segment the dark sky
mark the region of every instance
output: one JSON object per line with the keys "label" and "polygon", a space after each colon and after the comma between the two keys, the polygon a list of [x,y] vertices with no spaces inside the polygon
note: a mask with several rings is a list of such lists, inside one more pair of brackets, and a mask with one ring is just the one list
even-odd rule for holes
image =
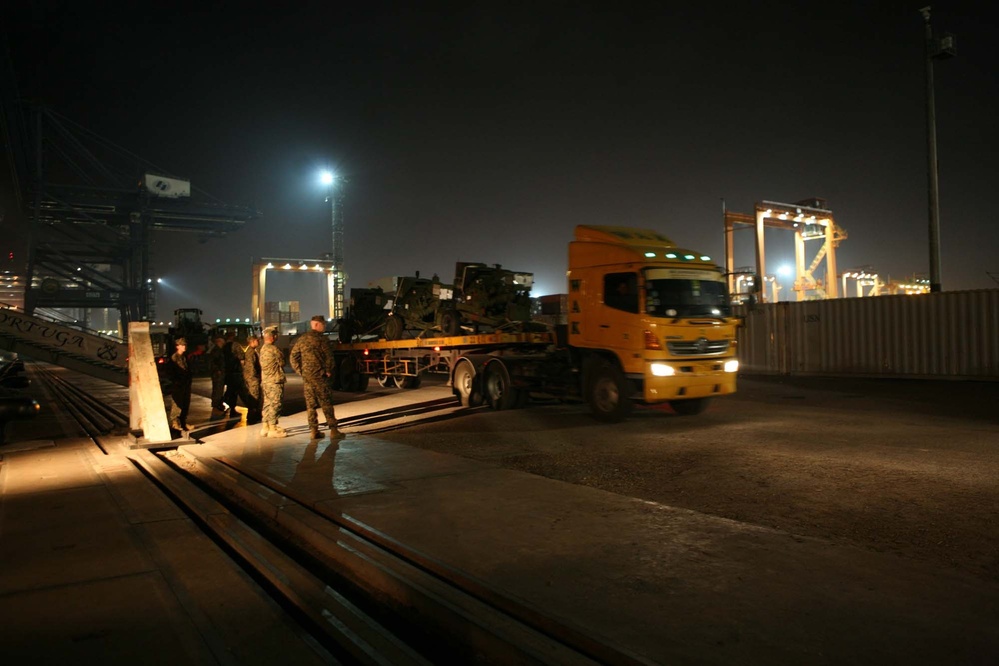
{"label": "dark sky", "polygon": [[[536,273],[536,295],[563,291],[567,244],[577,223],[652,227],[723,262],[722,198],[731,211],[752,212],[755,201],[823,197],[849,235],[837,251],[839,270],[866,266],[893,280],[929,272],[923,25],[918,2],[759,3],[755,2],[301,3],[258,5],[227,3],[224,10],[186,11],[169,4],[21,3],[4,20],[20,92],[230,203],[256,205],[264,215],[227,239],[200,244],[186,234],[160,234],[154,247],[156,272],[170,285],[160,290],[158,312],[163,319],[176,307],[201,306],[209,318],[249,315],[251,256],[317,257],[331,248],[329,214],[317,173],[328,162],[350,179],[345,200],[345,254],[350,287],[389,275],[438,273],[449,282],[456,261],[481,261]],[[999,61],[994,14],[983,14],[985,2],[935,5],[933,28],[957,34],[958,57],[935,64],[940,168],[942,281],[945,290],[997,287],[987,271],[999,275],[999,231],[992,216],[999,172]],[[269,282],[268,300],[299,299],[305,313],[326,311],[320,281],[288,278]],[[793,260],[793,238],[789,232],[767,233],[768,273]],[[737,265],[752,263],[749,231],[737,235]]]}

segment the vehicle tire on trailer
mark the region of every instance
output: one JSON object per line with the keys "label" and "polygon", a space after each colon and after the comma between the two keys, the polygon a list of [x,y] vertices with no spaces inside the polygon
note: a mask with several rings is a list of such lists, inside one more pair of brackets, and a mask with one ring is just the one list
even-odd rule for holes
{"label": "vehicle tire on trailer", "polygon": [[441,315],[441,328],[444,336],[456,336],[460,331],[460,318],[457,312],[453,309],[449,309]]}
{"label": "vehicle tire on trailer", "polygon": [[505,410],[513,408],[518,402],[518,391],[512,387],[509,372],[503,363],[494,361],[486,366],[484,380],[484,391],[486,399],[495,410]]}
{"label": "vehicle tire on trailer", "polygon": [[676,414],[681,416],[696,415],[702,413],[706,408],[710,398],[703,397],[683,400],[673,400],[668,403]]}
{"label": "vehicle tire on trailer", "polygon": [[380,387],[385,388],[395,385],[393,377],[388,375],[379,375],[375,378]]}
{"label": "vehicle tire on trailer", "polygon": [[350,342],[354,334],[354,326],[352,322],[347,320],[340,320],[338,328],[338,341],[345,344]]}
{"label": "vehicle tire on trailer", "polygon": [[605,422],[618,422],[625,418],[632,408],[633,404],[629,397],[630,393],[628,380],[620,368],[604,360],[595,360],[590,366],[586,383],[586,398],[592,414],[595,419]]}
{"label": "vehicle tire on trailer", "polygon": [[397,316],[389,316],[384,325],[384,335],[387,340],[397,340],[401,339],[404,331],[404,324],[401,317]]}

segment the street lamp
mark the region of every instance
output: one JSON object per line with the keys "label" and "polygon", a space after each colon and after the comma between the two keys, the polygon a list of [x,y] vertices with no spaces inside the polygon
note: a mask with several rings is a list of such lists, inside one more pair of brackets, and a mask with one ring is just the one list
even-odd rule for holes
{"label": "street lamp", "polygon": [[330,297],[329,310],[329,318],[333,320],[343,318],[345,314],[345,287],[346,275],[344,271],[343,238],[344,233],[343,220],[343,186],[348,180],[337,176],[332,170],[325,170],[320,175],[320,180],[327,188],[326,201],[330,204],[332,235],[332,246],[329,255],[332,265],[328,278],[328,289]]}
{"label": "street lamp", "polygon": [[933,60],[953,57],[956,53],[955,36],[945,33],[941,40],[935,40],[930,22],[930,5],[919,10],[923,17],[925,26],[925,60],[926,76],[927,134],[929,233],[930,271],[930,291],[934,293],[942,291],[940,271],[939,212],[939,191],[936,134],[934,85],[933,78]]}

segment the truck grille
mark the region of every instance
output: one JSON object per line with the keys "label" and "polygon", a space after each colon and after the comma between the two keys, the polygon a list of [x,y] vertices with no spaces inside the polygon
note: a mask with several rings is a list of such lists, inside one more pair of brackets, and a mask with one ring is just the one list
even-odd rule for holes
{"label": "truck grille", "polygon": [[709,355],[720,355],[726,353],[729,349],[730,341],[726,340],[709,340],[705,338],[691,341],[672,341],[667,343],[667,348],[670,353],[676,355],[696,355],[700,356]]}

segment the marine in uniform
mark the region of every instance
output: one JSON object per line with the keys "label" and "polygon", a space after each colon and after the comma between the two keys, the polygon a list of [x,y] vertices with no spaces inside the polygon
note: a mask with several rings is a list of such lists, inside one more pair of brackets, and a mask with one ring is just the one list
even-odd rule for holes
{"label": "marine in uniform", "polygon": [[341,439],[346,436],[338,430],[334,410],[329,380],[335,368],[334,357],[328,341],[322,334],[325,329],[326,321],[322,315],[313,316],[310,322],[311,329],[297,340],[291,351],[290,362],[293,369],[303,377],[308,421],[312,438],[320,439],[317,408],[322,408],[327,420],[331,439]]}
{"label": "marine in uniform", "polygon": [[220,412],[224,411],[223,399],[225,387],[225,357],[223,348],[226,340],[221,336],[216,336],[213,341],[214,345],[212,349],[208,354],[208,363],[212,381],[212,386],[211,405],[213,410]]}
{"label": "marine in uniform", "polygon": [[285,361],[283,352],[276,346],[275,342],[277,335],[273,329],[267,329],[263,335],[263,345],[259,348],[260,386],[263,401],[262,410],[263,425],[260,436],[266,437],[281,438],[287,435],[286,431],[278,425],[286,380],[284,370]]}
{"label": "marine in uniform", "polygon": [[247,346],[244,351],[242,362],[243,381],[248,395],[252,400],[248,403],[247,424],[259,422],[261,415],[261,369],[258,352],[259,340],[256,336],[250,336],[247,341]]}
{"label": "marine in uniform", "polygon": [[188,431],[187,418],[191,401],[192,381],[192,373],[189,366],[186,351],[186,338],[179,338],[175,341],[176,351],[170,358],[167,370],[171,385],[170,393],[173,401],[170,410],[170,424],[172,428],[181,432]]}

